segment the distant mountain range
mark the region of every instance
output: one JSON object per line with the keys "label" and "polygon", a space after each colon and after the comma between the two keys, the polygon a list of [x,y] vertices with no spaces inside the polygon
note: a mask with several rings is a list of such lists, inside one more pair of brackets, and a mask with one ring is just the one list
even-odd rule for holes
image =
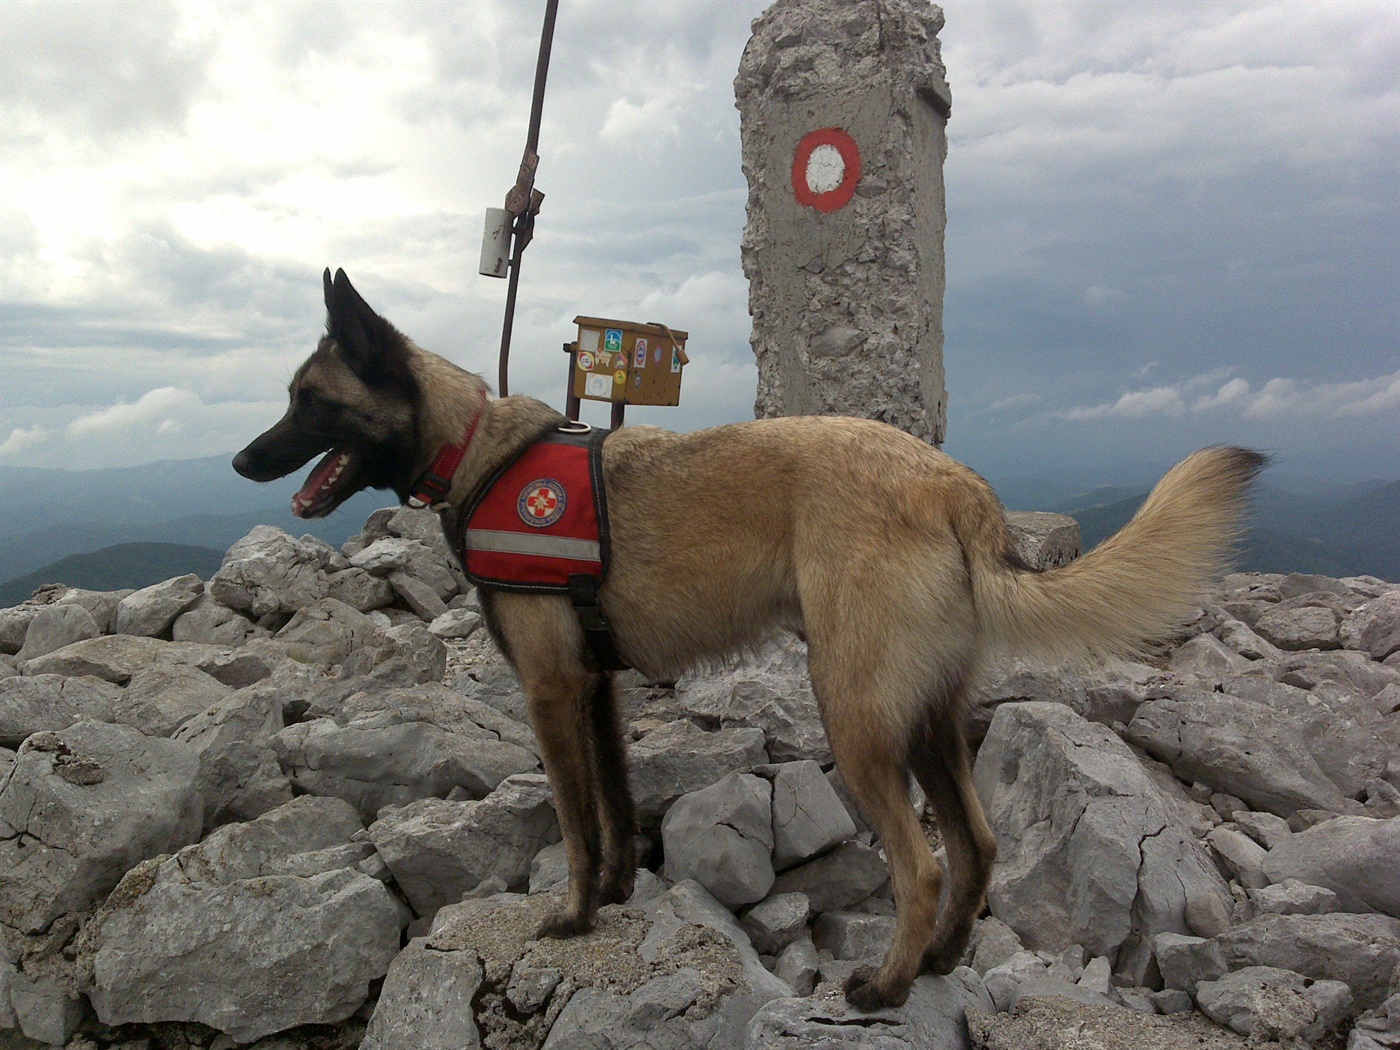
{"label": "distant mountain range", "polygon": [[[223,456],[103,471],[60,471],[0,466],[0,582],[0,607],[16,604],[41,584],[59,581],[96,590],[138,587],[192,571],[207,579],[230,546],[258,524],[274,525],[296,535],[310,533],[337,545],[359,530],[373,509],[395,503],[392,493],[360,493],[328,519],[307,522],[290,515],[289,502],[302,476],[258,486],[237,476]],[[1335,576],[1369,574],[1400,581],[1400,481],[1375,482],[1328,490],[1319,484],[1302,493],[1266,483],[1258,487],[1253,503],[1253,525],[1236,564],[1249,571],[1322,573]],[[1079,520],[1086,550],[1125,524],[1145,498],[1148,484],[1102,487],[1076,493],[1066,478],[1043,477],[1000,481],[996,486],[1008,508],[1065,512]]]}
{"label": "distant mountain range", "polygon": [[359,530],[372,510],[396,502],[391,493],[362,493],[352,498],[328,519],[307,521],[292,516],[289,501],[303,480],[303,473],[261,486],[240,477],[230,468],[231,455],[184,461],[164,461],[131,468],[85,471],[41,470],[0,466],[0,582],[42,570],[65,557],[133,543],[177,544],[224,551],[258,524],[274,525],[294,535],[312,534],[337,545]]}
{"label": "distant mountain range", "polygon": [[[1251,528],[1244,538],[1236,564],[1241,571],[1314,573],[1332,576],[1373,575],[1389,580],[1400,580],[1400,481],[1351,486],[1345,497],[1322,500],[1263,484],[1257,487],[1251,506]],[[1074,517],[1080,524],[1083,547],[1086,551],[1122,527],[1147,497],[1146,491],[1130,492],[1120,488],[1104,488],[1073,498],[1053,509]]]}
{"label": "distant mountain range", "polygon": [[211,548],[167,543],[126,543],[106,547],[92,552],[65,557],[34,572],[0,585],[0,609],[16,605],[26,600],[38,588],[49,583],[61,583],[85,589],[103,591],[140,588],[172,578],[192,573],[207,581],[220,566],[225,552]]}

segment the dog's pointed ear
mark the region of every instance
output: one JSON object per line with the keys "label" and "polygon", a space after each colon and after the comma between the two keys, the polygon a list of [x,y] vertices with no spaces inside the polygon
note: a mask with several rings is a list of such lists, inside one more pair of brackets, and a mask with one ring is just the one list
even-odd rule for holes
{"label": "dog's pointed ear", "polygon": [[368,305],[353,286],[343,269],[337,269],[333,280],[327,268],[324,278],[328,316],[326,333],[336,341],[351,368],[367,382],[378,383],[397,378],[407,372],[406,353],[406,340],[398,331]]}

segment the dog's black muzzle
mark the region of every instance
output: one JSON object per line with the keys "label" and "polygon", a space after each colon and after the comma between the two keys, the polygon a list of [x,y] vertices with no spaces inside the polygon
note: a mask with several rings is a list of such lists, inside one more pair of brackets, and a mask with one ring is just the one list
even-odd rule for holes
{"label": "dog's black muzzle", "polygon": [[330,448],[333,442],[324,436],[301,432],[289,415],[253,441],[233,458],[232,465],[237,474],[254,481],[265,482],[280,478],[302,467],[314,457]]}

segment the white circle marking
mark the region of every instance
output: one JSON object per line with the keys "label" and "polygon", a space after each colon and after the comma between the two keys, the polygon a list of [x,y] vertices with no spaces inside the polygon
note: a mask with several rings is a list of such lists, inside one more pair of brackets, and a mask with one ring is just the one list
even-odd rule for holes
{"label": "white circle marking", "polygon": [[840,152],[834,145],[822,144],[812,150],[807,162],[806,173],[806,181],[813,193],[828,193],[840,187],[845,177],[846,169],[845,161]]}

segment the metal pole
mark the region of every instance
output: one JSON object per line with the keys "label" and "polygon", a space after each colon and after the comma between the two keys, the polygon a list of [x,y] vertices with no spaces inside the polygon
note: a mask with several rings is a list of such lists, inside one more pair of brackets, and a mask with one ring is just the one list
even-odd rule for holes
{"label": "metal pole", "polygon": [[[513,231],[513,247],[499,359],[499,395],[508,396],[508,361],[522,253],[533,236],[534,219],[542,196],[533,190],[534,171],[538,163],[537,150],[547,75],[559,0],[546,0],[546,9],[537,62],[528,135],[520,176],[513,191],[521,210],[517,211]],[[511,195],[507,196],[507,207],[511,208]]]}

